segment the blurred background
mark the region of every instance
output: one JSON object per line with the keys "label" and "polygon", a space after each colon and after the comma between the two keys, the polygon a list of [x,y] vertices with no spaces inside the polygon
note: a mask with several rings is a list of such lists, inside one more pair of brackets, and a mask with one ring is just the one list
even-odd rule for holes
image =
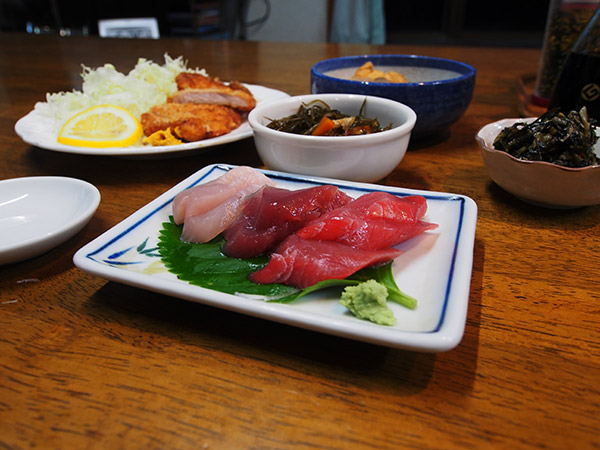
{"label": "blurred background", "polygon": [[[550,0],[505,0],[501,2],[490,2],[478,0],[437,0],[419,1],[397,0],[203,0],[169,0],[151,2],[138,0],[0,0],[0,32],[51,33],[65,36],[78,35],[119,34],[123,37],[128,33],[137,37],[193,37],[207,39],[232,39],[291,42],[363,42],[379,44],[420,44],[493,46],[541,47]],[[116,24],[104,21],[111,19],[130,19],[134,18],[147,19],[155,24],[155,31],[147,31],[130,22]]]}

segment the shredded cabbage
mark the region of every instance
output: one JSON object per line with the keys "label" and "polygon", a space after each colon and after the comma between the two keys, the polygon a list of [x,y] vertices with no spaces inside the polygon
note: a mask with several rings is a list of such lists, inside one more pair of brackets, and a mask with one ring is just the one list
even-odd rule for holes
{"label": "shredded cabbage", "polygon": [[53,119],[56,123],[56,127],[60,128],[67,120],[77,113],[95,105],[106,104],[118,105],[128,110],[139,119],[141,115],[155,105],[165,103],[168,96],[174,93],[177,89],[175,78],[180,72],[191,71],[208,75],[204,69],[188,69],[186,61],[180,56],[174,59],[165,53],[165,63],[161,65],[141,57],[134,68],[126,75],[117,71],[111,63],[95,69],[82,65],[83,69],[82,74],[83,82],[81,91],[75,90],[68,92],[46,93],[46,102],[38,102],[35,106],[36,111],[45,116]]}

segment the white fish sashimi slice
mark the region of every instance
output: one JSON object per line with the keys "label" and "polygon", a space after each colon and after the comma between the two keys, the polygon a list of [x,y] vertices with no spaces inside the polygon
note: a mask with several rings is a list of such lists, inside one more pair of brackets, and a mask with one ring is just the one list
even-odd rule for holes
{"label": "white fish sashimi slice", "polygon": [[239,166],[229,171],[220,177],[211,181],[180,192],[175,198],[173,202],[173,215],[175,223],[180,224],[185,222],[189,216],[190,217],[205,213],[215,208],[244,189],[249,186],[256,185],[275,184],[267,176],[248,166]]}
{"label": "white fish sashimi slice", "polygon": [[238,192],[216,207],[204,213],[185,218],[181,236],[181,240],[185,242],[204,243],[210,241],[230,226],[239,215],[251,195],[256,192],[264,186],[264,184],[254,184]]}

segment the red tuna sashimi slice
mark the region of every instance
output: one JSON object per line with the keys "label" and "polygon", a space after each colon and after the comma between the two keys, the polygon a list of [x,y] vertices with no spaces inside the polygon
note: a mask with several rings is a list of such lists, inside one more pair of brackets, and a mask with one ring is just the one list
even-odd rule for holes
{"label": "red tuna sashimi slice", "polygon": [[398,244],[427,230],[437,228],[437,224],[432,224],[421,220],[427,209],[426,199],[421,196],[398,197],[384,192],[372,192],[361,196],[343,207],[333,210],[307,225],[297,232],[298,236],[304,239],[324,240],[341,242],[360,249],[382,249]]}
{"label": "red tuna sashimi slice", "polygon": [[293,191],[272,187],[265,187],[251,197],[244,207],[242,213],[236,221],[225,231],[224,236],[226,241],[223,247],[223,252],[229,257],[246,258],[256,256],[274,248],[277,244],[312,220],[316,219],[331,210],[347,204],[353,199],[331,184]]}
{"label": "red tuna sashimi slice", "polygon": [[180,224],[184,222],[186,218],[204,213],[216,207],[235,195],[240,191],[250,186],[256,186],[256,190],[264,185],[272,185],[275,183],[263,174],[248,166],[240,166],[230,170],[218,178],[206,183],[198,185],[180,192],[175,198],[173,202],[173,216],[175,223]]}
{"label": "red tuna sashimi slice", "polygon": [[281,283],[302,289],[328,279],[345,279],[362,268],[390,261],[401,254],[400,250],[391,248],[379,250],[363,250],[354,248],[342,243],[333,241],[305,240],[294,234],[285,239],[277,248],[264,268],[249,275],[251,281],[262,284],[271,283]]}

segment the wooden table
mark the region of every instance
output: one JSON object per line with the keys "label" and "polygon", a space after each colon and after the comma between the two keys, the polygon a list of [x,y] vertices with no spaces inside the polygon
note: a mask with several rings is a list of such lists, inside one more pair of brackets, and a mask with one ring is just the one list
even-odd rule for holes
{"label": "wooden table", "polygon": [[[484,123],[517,115],[516,77],[536,72],[540,52],[532,49],[477,48],[225,42],[194,40],[115,40],[0,34],[0,179],[38,175],[59,175],[85,179],[99,188],[103,199],[92,221],[74,237],[41,257],[0,268],[0,447],[8,449],[39,448],[161,448],[259,449],[437,448],[454,449],[515,448],[600,448],[600,206],[565,211],[542,209],[521,203],[489,180],[473,136]],[[199,66],[224,79],[236,79],[297,94],[308,93],[310,65],[329,57],[365,53],[414,53],[458,59],[478,69],[474,98],[468,111],[446,134],[426,142],[413,142],[405,159],[381,184],[464,194],[476,200],[479,211],[469,309],[464,338],[454,350],[436,354],[389,349],[292,327],[137,289],[89,275],[74,267],[71,258],[79,248],[200,168],[216,162],[261,166],[251,138],[204,153],[165,160],[137,160],[64,154],[28,146],[13,131],[14,123],[50,92],[80,88],[81,63],[94,67],[110,62],[127,72],[141,56],[162,63],[164,53],[184,56],[192,67]]]}

